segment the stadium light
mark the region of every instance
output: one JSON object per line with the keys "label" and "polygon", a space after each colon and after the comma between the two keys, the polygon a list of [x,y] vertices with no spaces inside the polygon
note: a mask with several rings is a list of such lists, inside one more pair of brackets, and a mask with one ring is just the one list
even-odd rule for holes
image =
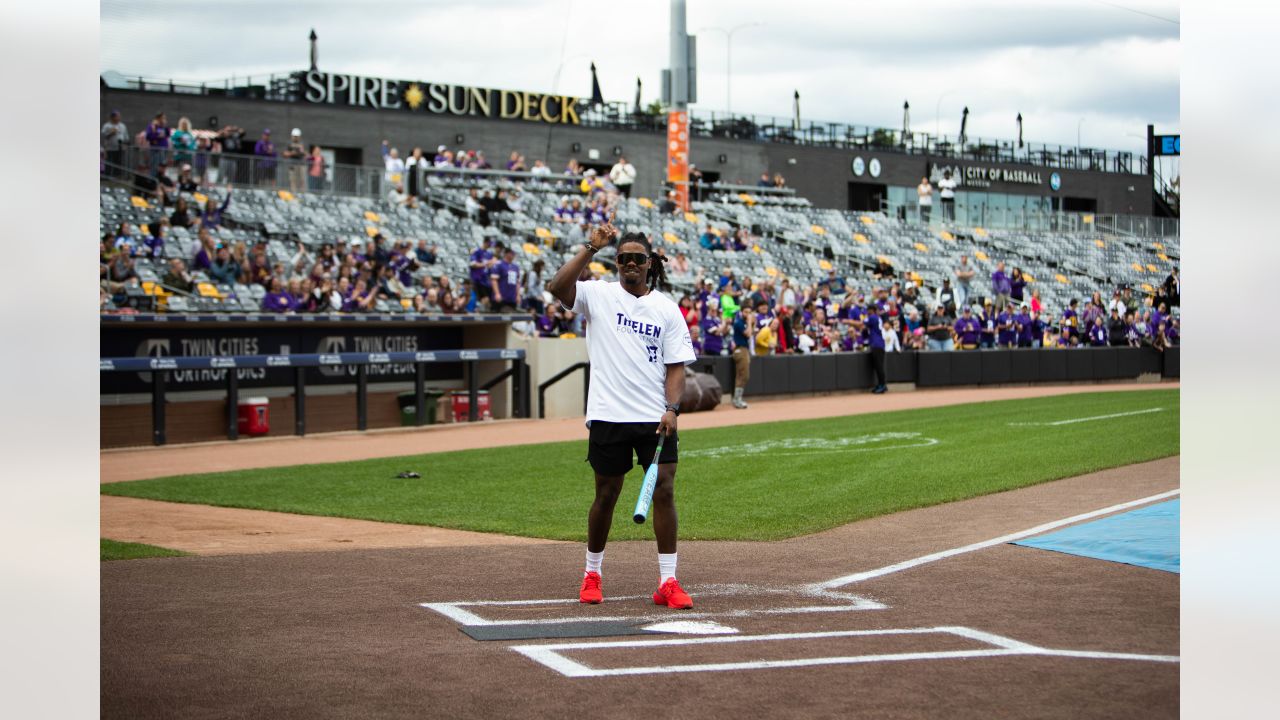
{"label": "stadium light", "polygon": [[756,21],[735,26],[728,30],[718,27],[705,27],[698,30],[698,33],[709,31],[714,31],[723,33],[727,36],[726,45],[726,109],[731,119],[733,118],[731,98],[731,54],[733,34],[739,30],[751,27],[756,27],[762,25]]}
{"label": "stadium light", "polygon": [[1081,126],[1085,120],[1083,117],[1079,119],[1077,126],[1077,144],[1076,148],[1078,154],[1082,148],[1081,137]]}
{"label": "stadium light", "polygon": [[935,138],[940,137],[940,109],[942,100],[954,91],[954,88],[941,94],[938,99],[935,108]]}

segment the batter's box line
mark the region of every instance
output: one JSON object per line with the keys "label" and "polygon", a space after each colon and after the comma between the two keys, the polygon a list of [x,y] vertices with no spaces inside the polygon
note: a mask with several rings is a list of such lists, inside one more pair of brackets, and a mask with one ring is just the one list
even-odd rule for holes
{"label": "batter's box line", "polygon": [[[971,628],[958,626],[937,627],[722,636],[701,638],[563,643],[512,646],[511,649],[565,676],[574,678],[676,673],[711,672],[922,660],[968,659],[1013,656],[1041,656],[1176,663],[1181,662],[1178,656],[1044,648]],[[560,652],[602,649],[621,649],[797,640],[811,640],[844,637],[947,634],[966,638],[994,646],[987,649],[894,653],[714,663],[606,668],[596,668],[564,656]]]}
{"label": "batter's box line", "polygon": [[[726,610],[699,612],[680,612],[679,619],[709,618],[734,618],[775,615],[845,612],[887,609],[886,605],[858,595],[811,587],[777,588],[742,585],[705,587],[699,593],[699,597],[725,597],[739,595],[769,595],[802,596],[839,601],[844,604]],[[670,611],[641,613],[634,615],[589,616],[577,615],[550,618],[501,620],[487,618],[468,608],[495,607],[519,607],[565,605],[579,605],[579,600],[571,598],[548,599],[457,601],[419,603],[420,607],[432,610],[464,626],[539,625],[548,625],[569,622],[613,622],[667,620],[672,618]],[[631,595],[608,598],[610,603],[640,600],[651,602],[649,595]]]}

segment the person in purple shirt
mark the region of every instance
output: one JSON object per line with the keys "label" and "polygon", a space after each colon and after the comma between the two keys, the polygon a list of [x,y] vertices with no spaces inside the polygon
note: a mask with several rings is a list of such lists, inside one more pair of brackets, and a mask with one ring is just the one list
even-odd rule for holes
{"label": "person in purple shirt", "polygon": [[870,356],[876,383],[872,390],[873,394],[882,394],[887,391],[885,365],[885,344],[882,327],[882,320],[873,303],[867,305],[866,326],[868,334]]}
{"label": "person in purple shirt", "polygon": [[1010,348],[1015,346],[1017,340],[1017,336],[1015,324],[1015,316],[1012,311],[1012,306],[1006,305],[1005,309],[999,312],[996,319],[997,341],[997,347],[1006,348]]}
{"label": "person in purple shirt", "polygon": [[546,305],[542,313],[535,316],[535,323],[539,336],[544,337],[558,337],[557,324],[557,303],[553,302]]}
{"label": "person in purple shirt", "polygon": [[718,301],[713,298],[707,302],[710,312],[704,314],[699,322],[699,326],[704,339],[704,352],[708,355],[728,355],[728,349],[725,343],[725,337],[727,330],[727,323],[718,309]]}
{"label": "person in purple shirt", "polygon": [[227,193],[221,206],[216,206],[212,196],[206,200],[205,208],[200,217],[200,225],[202,229],[214,230],[218,228],[222,222],[223,216],[230,204],[233,190],[232,184],[229,181],[226,186]]}
{"label": "person in purple shirt", "polygon": [[1165,335],[1169,345],[1180,345],[1180,321],[1174,318],[1167,321],[1165,327]]}
{"label": "person in purple shirt", "polygon": [[1095,347],[1105,347],[1108,343],[1108,336],[1107,331],[1103,324],[1101,317],[1098,317],[1089,329],[1089,338],[1090,346]]}
{"label": "person in purple shirt", "polygon": [[273,277],[270,282],[269,290],[263,298],[261,308],[264,312],[281,313],[291,312],[295,310],[295,300],[283,287],[279,277]]}
{"label": "person in purple shirt", "polygon": [[269,128],[263,130],[261,138],[255,143],[254,152],[256,157],[257,177],[259,183],[274,185],[275,181],[276,152],[271,137],[271,132]]}
{"label": "person in purple shirt", "polygon": [[992,291],[995,298],[995,309],[998,311],[1003,311],[1008,303],[1012,289],[1010,280],[1005,273],[1005,263],[1002,261],[997,264],[997,269],[993,272],[991,277],[992,285]]}
{"label": "person in purple shirt", "polygon": [[1154,328],[1158,328],[1162,322],[1166,323],[1166,327],[1168,327],[1168,323],[1167,306],[1162,303],[1151,314],[1150,325]]}
{"label": "person in purple shirt", "polygon": [[482,245],[470,254],[470,276],[475,293],[479,302],[483,302],[492,296],[492,289],[490,281],[490,273],[495,261],[494,255],[491,251],[492,241],[488,236],[482,240]]}
{"label": "person in purple shirt", "polygon": [[866,313],[862,305],[855,303],[847,307],[843,314],[842,323],[847,325],[850,330],[849,336],[851,339],[852,349],[865,344],[867,337],[865,318]]}
{"label": "person in purple shirt", "polygon": [[514,249],[507,248],[503,251],[502,260],[493,265],[490,275],[490,286],[497,305],[496,310],[500,312],[514,312],[520,305],[521,278],[522,274],[520,267],[514,262]]}
{"label": "person in purple shirt", "polygon": [[960,349],[969,350],[977,349],[981,330],[981,325],[977,319],[973,317],[971,307],[966,306],[962,308],[962,316],[955,321],[954,328],[960,342]]}
{"label": "person in purple shirt", "polygon": [[160,169],[165,163],[169,146],[169,141],[171,130],[167,126],[166,115],[162,112],[156,115],[153,120],[146,128],[145,137],[149,150],[149,166],[152,177],[158,175]]}
{"label": "person in purple shirt", "polygon": [[1020,305],[1014,318],[1014,322],[1017,334],[1016,341],[1017,347],[1024,348],[1028,348],[1032,347],[1035,331],[1033,321],[1028,307],[1025,303]]}
{"label": "person in purple shirt", "polygon": [[1074,298],[1070,300],[1068,308],[1064,310],[1062,316],[1064,329],[1067,329],[1071,337],[1078,340],[1079,336],[1079,319],[1077,311],[1078,301]]}

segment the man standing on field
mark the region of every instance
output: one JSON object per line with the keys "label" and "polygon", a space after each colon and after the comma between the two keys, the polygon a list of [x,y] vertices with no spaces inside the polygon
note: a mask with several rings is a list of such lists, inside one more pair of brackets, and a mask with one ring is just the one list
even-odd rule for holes
{"label": "man standing on field", "polygon": [[673,496],[678,450],[677,419],[685,382],[685,366],[695,360],[687,325],[676,303],[654,288],[665,282],[662,257],[653,253],[649,239],[640,232],[629,232],[618,241],[616,260],[620,282],[576,280],[598,252],[613,243],[619,231],[610,223],[590,229],[589,240],[556,274],[547,287],[554,296],[590,323],[586,336],[592,380],[590,384],[586,418],[589,431],[588,459],[595,473],[595,499],[589,512],[586,563],[580,591],[581,603],[602,603],[602,561],[614,510],[626,474],[633,466],[633,458],[643,469],[653,461],[660,435],[665,435],[652,502],[653,528],[657,540],[660,586],[653,596],[654,603],[672,608],[692,608],[692,600],[676,580],[677,550],[677,513]]}

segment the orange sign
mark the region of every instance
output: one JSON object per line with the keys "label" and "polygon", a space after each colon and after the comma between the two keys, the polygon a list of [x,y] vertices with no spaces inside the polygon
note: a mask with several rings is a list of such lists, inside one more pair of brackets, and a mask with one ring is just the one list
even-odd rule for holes
{"label": "orange sign", "polygon": [[667,180],[675,187],[677,207],[686,212],[690,209],[689,200],[689,140],[688,113],[684,111],[673,111],[668,114],[667,161]]}

